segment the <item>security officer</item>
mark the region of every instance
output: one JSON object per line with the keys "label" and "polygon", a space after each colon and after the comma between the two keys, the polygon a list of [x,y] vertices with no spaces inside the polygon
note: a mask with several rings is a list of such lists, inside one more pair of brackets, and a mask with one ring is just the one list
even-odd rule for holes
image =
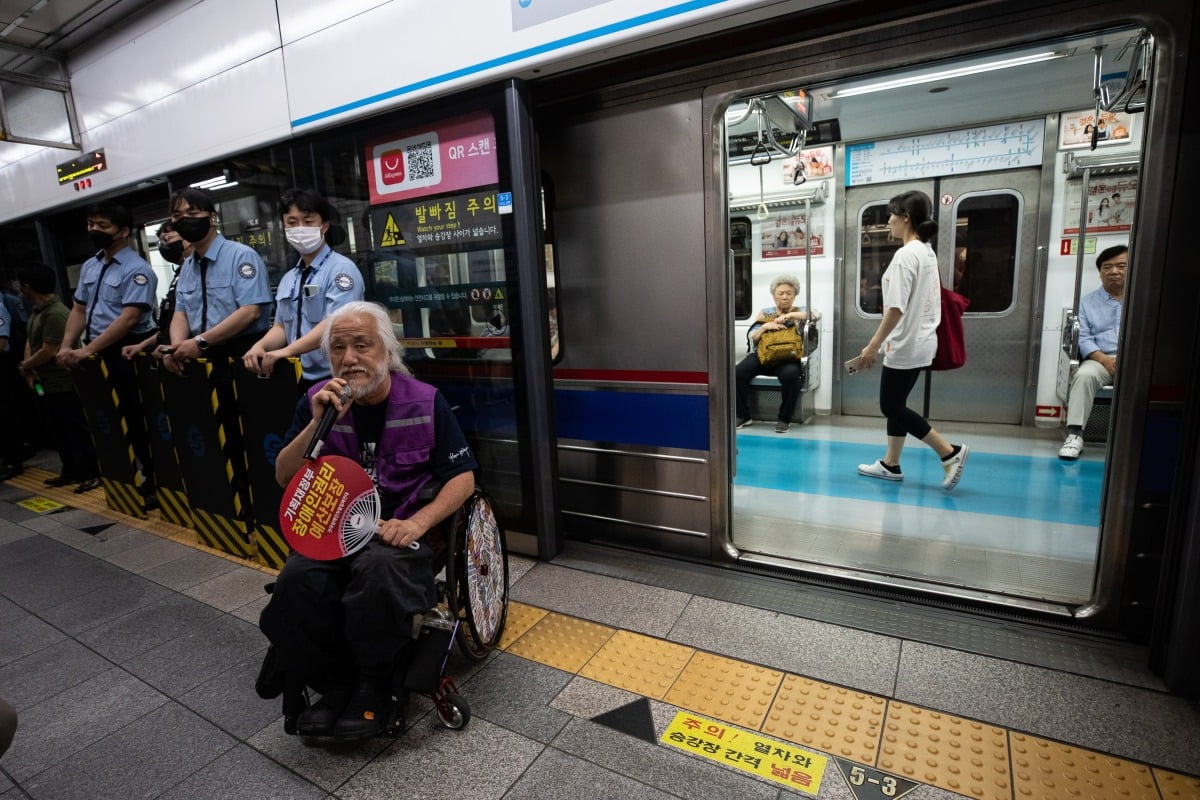
{"label": "security officer", "polygon": [[216,230],[216,208],[210,196],[199,189],[187,188],[175,192],[171,199],[171,215],[173,226],[183,239],[193,244],[193,254],[183,263],[176,289],[176,307],[171,324],[170,339],[173,350],[163,358],[164,367],[177,374],[181,373],[183,362],[200,357],[211,358],[215,364],[223,362],[223,355],[239,359],[267,327],[271,298],[267,271],[259,255],[249,246],[223,238]]}
{"label": "security officer", "polygon": [[[141,491],[152,503],[153,493],[153,474],[143,409],[132,364],[121,357],[121,348],[143,340],[156,329],[152,311],[156,301],[157,277],[150,265],[128,245],[133,225],[132,214],[123,206],[110,202],[100,202],[87,209],[87,232],[98,252],[82,266],[71,310],[57,358],[58,363],[69,370],[77,369],[85,358],[95,354],[105,360],[127,429],[129,438],[145,479]],[[78,341],[84,342],[80,348],[73,345]]]}
{"label": "security officer", "polygon": [[300,388],[305,391],[319,380],[330,378],[330,364],[319,344],[327,315],[347,302],[363,299],[363,281],[357,266],[347,258],[333,251],[327,241],[330,228],[330,206],[326,198],[311,189],[290,189],[281,196],[279,210],[288,243],[300,253],[300,260],[281,278],[276,295],[276,319],[267,333],[247,351],[243,360],[247,369],[259,375],[270,375],[278,359],[300,356],[303,370]]}

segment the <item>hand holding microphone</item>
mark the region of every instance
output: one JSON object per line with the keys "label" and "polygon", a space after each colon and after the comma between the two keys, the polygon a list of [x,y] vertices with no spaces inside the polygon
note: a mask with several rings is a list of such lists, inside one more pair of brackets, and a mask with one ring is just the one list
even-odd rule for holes
{"label": "hand holding microphone", "polygon": [[[345,404],[351,400],[352,388],[346,384],[341,387],[341,391],[338,397],[338,403],[331,402],[326,405],[315,431],[303,455],[304,460],[313,461],[318,457],[323,446],[325,440]],[[331,388],[327,385],[326,389]]]}

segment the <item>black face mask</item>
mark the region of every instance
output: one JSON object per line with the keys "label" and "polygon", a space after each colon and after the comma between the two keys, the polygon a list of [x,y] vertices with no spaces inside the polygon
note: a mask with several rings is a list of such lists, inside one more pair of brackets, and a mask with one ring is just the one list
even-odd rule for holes
{"label": "black face mask", "polygon": [[211,219],[208,215],[204,217],[184,217],[174,222],[174,227],[183,239],[193,243],[199,242],[207,236],[211,228]]}
{"label": "black face mask", "polygon": [[184,243],[181,241],[174,241],[169,243],[164,243],[160,242],[158,249],[161,256],[170,263],[178,265],[182,264],[183,260]]}
{"label": "black face mask", "polygon": [[104,250],[111,246],[114,242],[114,235],[100,230],[92,230],[88,232],[92,245],[98,250]]}

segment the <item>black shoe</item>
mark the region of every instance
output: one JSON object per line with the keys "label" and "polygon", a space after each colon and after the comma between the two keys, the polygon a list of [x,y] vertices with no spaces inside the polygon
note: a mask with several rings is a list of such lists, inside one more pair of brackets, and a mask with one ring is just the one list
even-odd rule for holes
{"label": "black shoe", "polygon": [[151,493],[143,496],[144,507],[147,511],[157,509],[160,507],[156,494]]}
{"label": "black shoe", "polygon": [[388,722],[389,698],[372,681],[363,681],[356,686],[354,692],[342,713],[333,726],[333,736],[350,740],[367,738],[377,735],[383,731]]}
{"label": "black shoe", "polygon": [[75,477],[64,474],[45,479],[43,483],[49,487],[60,487],[79,482]]}
{"label": "black shoe", "polygon": [[331,688],[319,701],[299,714],[296,719],[296,732],[303,736],[327,736],[332,734],[341,714],[346,707],[350,694],[350,688],[345,686]]}
{"label": "black shoe", "polygon": [[84,480],[74,489],[74,493],[81,494],[88,492],[100,487],[101,483],[101,479],[98,477],[92,477]]}

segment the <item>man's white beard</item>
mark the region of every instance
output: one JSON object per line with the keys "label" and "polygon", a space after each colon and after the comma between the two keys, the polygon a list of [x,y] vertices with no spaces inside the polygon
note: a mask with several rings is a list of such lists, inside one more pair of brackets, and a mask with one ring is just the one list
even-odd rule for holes
{"label": "man's white beard", "polygon": [[351,396],[352,400],[359,400],[371,396],[385,384],[389,378],[389,372],[386,367],[382,367],[364,380],[364,373],[357,371],[341,376],[348,381],[352,392]]}

